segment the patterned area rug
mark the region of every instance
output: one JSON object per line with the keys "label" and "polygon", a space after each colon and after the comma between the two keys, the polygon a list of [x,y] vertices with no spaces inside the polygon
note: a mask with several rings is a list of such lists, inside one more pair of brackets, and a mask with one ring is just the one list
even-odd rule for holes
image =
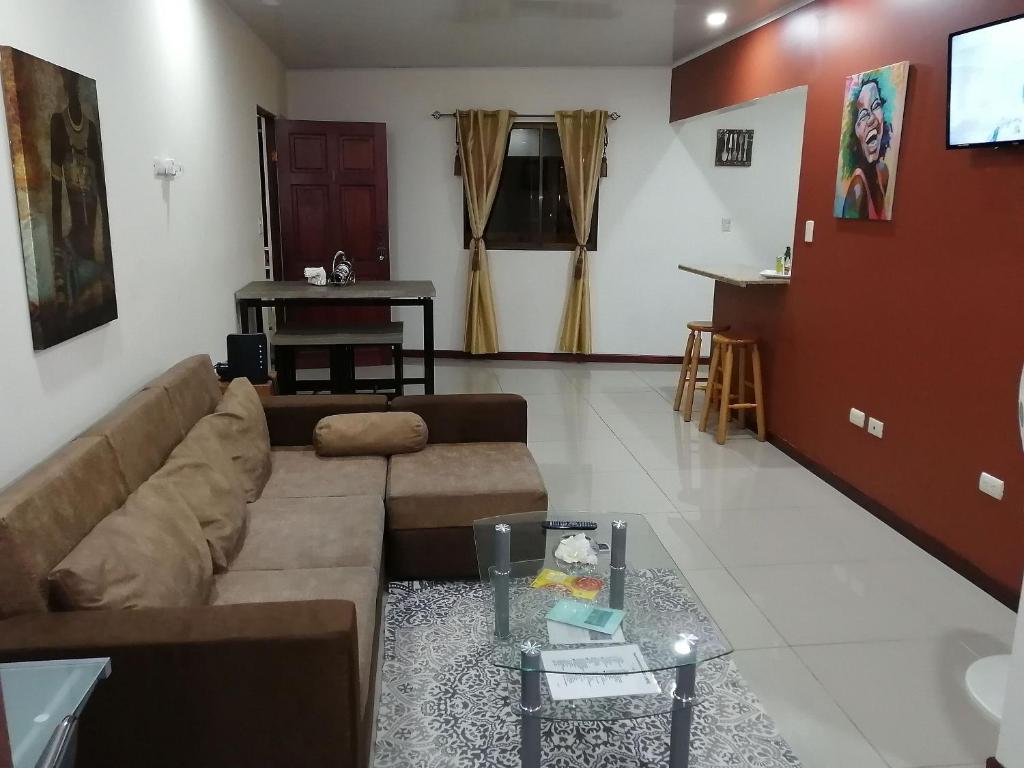
{"label": "patterned area rug", "polygon": [[[392,582],[386,610],[381,696],[378,713],[375,768],[519,768],[518,678],[492,665],[486,646],[493,630],[489,591],[478,582]],[[697,683],[698,704],[693,716],[691,768],[799,768],[800,762],[728,657],[700,665]],[[661,715],[632,720],[604,722],[543,722],[543,767],[548,768],[651,768],[668,765],[669,715]],[[680,600],[685,601],[686,592],[679,590]]]}

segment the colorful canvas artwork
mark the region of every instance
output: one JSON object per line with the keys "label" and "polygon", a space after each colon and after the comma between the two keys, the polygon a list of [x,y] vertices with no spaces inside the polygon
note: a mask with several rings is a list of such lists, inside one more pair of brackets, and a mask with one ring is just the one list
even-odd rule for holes
{"label": "colorful canvas artwork", "polygon": [[889,221],[892,217],[907,88],[910,67],[909,62],[902,62],[848,77],[846,81],[834,208],[836,218],[880,220]]}
{"label": "colorful canvas artwork", "polygon": [[117,314],[96,81],[12,48],[0,47],[0,68],[11,150],[34,349],[45,349],[117,318]]}

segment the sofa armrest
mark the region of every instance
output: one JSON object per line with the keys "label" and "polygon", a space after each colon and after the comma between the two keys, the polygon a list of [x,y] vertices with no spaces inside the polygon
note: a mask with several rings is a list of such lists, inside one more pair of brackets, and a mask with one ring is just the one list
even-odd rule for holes
{"label": "sofa armrest", "polygon": [[456,395],[421,395],[397,397],[391,403],[391,411],[413,411],[423,418],[428,427],[428,439],[430,443],[507,442],[527,442],[527,404],[523,396],[510,394],[460,394]]}
{"label": "sofa armrest", "polygon": [[285,396],[271,396],[263,398],[263,405],[267,420],[272,445],[283,446],[303,446],[312,444],[314,427],[320,419],[334,414],[364,412],[379,412],[387,410],[387,397],[383,395],[289,395]]}
{"label": "sofa armrest", "polygon": [[185,608],[34,614],[0,621],[0,661],[16,661],[53,658],[112,657],[112,676],[97,687],[81,721],[79,767],[144,765],[152,768],[232,766],[300,767],[358,765],[361,715],[355,608],[350,601],[312,601]]}

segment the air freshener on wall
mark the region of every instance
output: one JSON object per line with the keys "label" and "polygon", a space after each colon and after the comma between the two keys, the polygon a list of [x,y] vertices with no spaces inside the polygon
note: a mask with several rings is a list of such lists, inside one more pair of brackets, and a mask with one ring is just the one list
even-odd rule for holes
{"label": "air freshener on wall", "polygon": [[717,139],[715,155],[715,165],[729,167],[749,167],[752,163],[752,157],[754,130],[728,129],[718,129],[717,134]]}

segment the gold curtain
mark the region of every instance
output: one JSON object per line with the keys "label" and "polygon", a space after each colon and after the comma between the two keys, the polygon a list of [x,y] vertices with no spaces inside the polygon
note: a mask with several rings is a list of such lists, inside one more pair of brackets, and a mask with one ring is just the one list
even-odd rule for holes
{"label": "gold curtain", "polygon": [[555,112],[566,175],[570,205],[577,244],[559,338],[559,351],[589,355],[592,348],[591,317],[589,283],[589,258],[586,244],[589,238],[597,189],[599,182],[608,112],[576,110]]}
{"label": "gold curtain", "polygon": [[459,111],[456,116],[459,149],[471,236],[465,343],[465,350],[472,354],[485,354],[498,352],[497,328],[487,255],[483,235],[497,191],[509,136],[515,113],[509,110],[490,111],[478,110]]}

